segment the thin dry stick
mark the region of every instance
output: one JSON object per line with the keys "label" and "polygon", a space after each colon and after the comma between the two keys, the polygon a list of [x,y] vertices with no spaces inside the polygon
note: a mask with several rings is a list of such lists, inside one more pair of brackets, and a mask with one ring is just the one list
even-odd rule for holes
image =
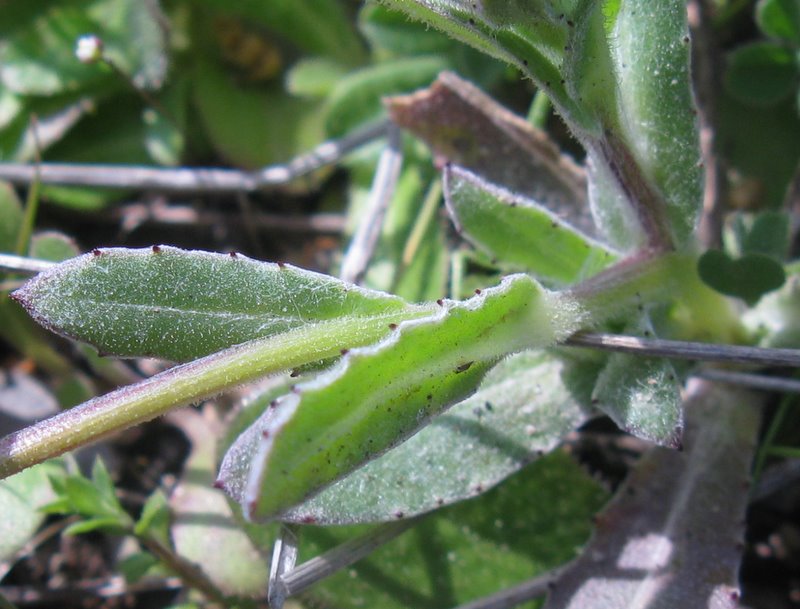
{"label": "thin dry stick", "polygon": [[9,254],[0,253],[0,269],[18,272],[29,273],[36,273],[44,271],[55,265],[54,262]]}
{"label": "thin dry stick", "polygon": [[377,245],[386,211],[396,187],[403,159],[400,132],[396,126],[390,126],[388,144],[381,154],[373,181],[365,210],[343,260],[340,276],[343,280],[353,283],[359,283],[365,272]]}
{"label": "thin dry stick", "polygon": [[711,361],[744,364],[777,366],[800,367],[800,349],[780,349],[725,345],[661,339],[643,339],[638,337],[596,333],[579,333],[572,336],[565,341],[566,346],[584,347],[635,354],[645,356],[662,357],[700,361]]}
{"label": "thin dry stick", "polygon": [[[328,141],[285,164],[272,165],[252,172],[229,169],[199,168],[165,168],[138,166],[87,164],[67,164],[45,163],[40,166],[40,181],[44,184],[54,184],[135,189],[153,189],[167,191],[227,192],[267,190],[280,186],[329,164],[335,163],[348,153],[364,144],[383,136],[387,132],[388,122],[384,121],[361,129],[338,140]],[[31,184],[36,177],[36,167],[29,164],[3,163],[0,167],[0,178],[18,184]]]}
{"label": "thin dry stick", "polygon": [[305,562],[279,578],[281,584],[286,597],[300,593],[322,579],[329,576],[363,558],[382,545],[395,538],[416,523],[416,519],[412,518],[402,521],[389,523],[377,528],[362,536],[347,541],[324,553]]}
{"label": "thin dry stick", "polygon": [[746,386],[752,388],[770,391],[794,393],[800,393],[800,380],[789,378],[767,376],[759,374],[748,373],[717,369],[713,368],[703,368],[692,373],[692,376],[703,378],[707,380],[729,384]]}
{"label": "thin dry stick", "polygon": [[292,530],[286,526],[282,526],[274,544],[271,562],[267,597],[270,608],[275,609],[281,609],[289,593],[283,582],[283,577],[294,570],[298,554],[298,539]]}
{"label": "thin dry stick", "polygon": [[547,572],[520,584],[501,591],[486,597],[461,605],[456,609],[509,609],[529,600],[537,598],[546,594],[549,588],[566,568],[565,566]]}

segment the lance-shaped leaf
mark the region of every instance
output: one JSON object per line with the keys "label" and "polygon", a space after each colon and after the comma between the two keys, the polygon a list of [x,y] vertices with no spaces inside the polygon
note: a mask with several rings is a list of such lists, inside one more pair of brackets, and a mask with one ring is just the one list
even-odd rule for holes
{"label": "lance-shaped leaf", "polygon": [[[592,405],[603,411],[623,429],[639,437],[675,448],[680,446],[683,427],[683,414],[681,388],[676,372],[669,360],[634,356],[620,353],[613,353],[598,376],[591,398]],[[625,333],[652,335],[652,327],[646,318],[628,326]]]}
{"label": "lance-shaped leaf", "polygon": [[[37,321],[57,333],[95,345],[102,352],[122,356],[154,356],[176,361],[187,361],[257,338],[275,335],[325,322],[337,322],[342,328],[349,322],[364,329],[380,327],[385,330],[387,324],[419,315],[431,309],[409,305],[399,298],[351,285],[334,278],[286,265],[260,262],[235,254],[226,255],[182,250],[165,246],[155,246],[150,249],[102,249],[73,259],[35,277],[13,295]],[[310,355],[308,361],[338,354],[339,349],[364,343],[344,331],[335,351]]]}
{"label": "lance-shaped leaf", "polygon": [[752,394],[730,391],[699,382],[689,386],[686,441],[682,453],[657,446],[647,453],[605,512],[597,517],[595,538],[552,589],[545,609],[579,608],[597,609],[701,607],[707,609],[731,609],[738,606],[739,594],[736,585],[747,496],[742,490],[747,485],[752,454],[759,427],[758,401]]}
{"label": "lance-shaped leaf", "polygon": [[602,245],[586,236],[541,205],[485,181],[473,173],[458,167],[449,167],[444,171],[444,187],[446,204],[457,227],[467,238],[486,251],[499,263],[530,272],[541,279],[561,285],[574,283],[593,275],[615,260],[616,256]]}
{"label": "lance-shaped leaf", "polygon": [[410,95],[391,98],[386,101],[392,120],[424,140],[438,155],[477,174],[489,182],[501,185],[513,192],[530,198],[546,206],[589,234],[595,229],[587,205],[586,180],[583,169],[568,157],[562,154],[546,133],[535,128],[529,122],[507,110],[470,83],[449,72],[442,72],[429,88]]}
{"label": "lance-shaped leaf", "polygon": [[503,360],[488,373],[477,392],[438,417],[413,437],[284,515],[285,520],[323,524],[345,524],[396,520],[398,513],[409,517],[483,493],[537,457],[553,449],[567,432],[583,423],[588,415],[575,401],[561,380],[562,362],[540,351],[527,351]]}
{"label": "lance-shaped leaf", "polygon": [[[386,3],[488,54],[514,65],[546,92],[560,113],[572,128],[581,133],[598,133],[600,122],[596,110],[583,101],[582,96],[594,98],[610,93],[610,99],[614,98],[614,77],[606,71],[607,61],[597,61],[609,54],[603,38],[585,36],[587,32],[602,31],[605,18],[597,2],[560,3],[557,9],[547,2],[512,2],[453,0],[390,0]],[[570,69],[576,77],[568,81],[565,76]],[[571,68],[576,62],[582,67]]]}
{"label": "lance-shaped leaf", "polygon": [[548,346],[574,332],[586,318],[581,306],[561,295],[545,291],[528,276],[516,275],[464,302],[442,301],[439,314],[400,324],[386,340],[376,346],[352,350],[337,367],[309,383],[299,385],[244,433],[230,449],[221,468],[220,484],[241,502],[249,518],[272,519],[417,431],[432,416],[475,391],[486,370],[502,356],[527,348]]}
{"label": "lance-shaped leaf", "polygon": [[613,64],[618,83],[619,122],[621,134],[629,147],[633,163],[641,172],[643,178],[657,194],[675,243],[682,244],[691,239],[702,200],[702,176],[697,119],[689,78],[690,40],[686,18],[686,4],[681,0],[657,0],[644,5],[634,2],[622,2],[609,38]]}

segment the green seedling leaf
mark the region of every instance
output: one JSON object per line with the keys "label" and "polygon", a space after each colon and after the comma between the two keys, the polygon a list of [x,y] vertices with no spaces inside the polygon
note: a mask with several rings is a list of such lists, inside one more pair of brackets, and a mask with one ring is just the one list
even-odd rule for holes
{"label": "green seedling leaf", "polygon": [[441,301],[440,310],[429,317],[399,324],[387,339],[375,346],[351,350],[336,368],[301,386],[266,412],[230,449],[221,468],[220,483],[242,503],[248,518],[272,519],[416,431],[431,417],[474,391],[488,368],[504,355],[527,348],[548,346],[574,332],[585,319],[583,309],[569,298],[545,291],[528,276],[516,275],[464,302]]}
{"label": "green seedling leaf", "polygon": [[450,166],[444,170],[444,189],[447,206],[459,232],[488,253],[499,264],[530,272],[543,281],[559,285],[574,284],[597,273],[615,260],[616,255],[599,243],[586,236],[541,205],[488,182],[463,168]]}
{"label": "green seedling leaf", "polygon": [[[257,338],[281,334],[291,330],[323,322],[363,320],[364,327],[372,323],[385,329],[387,324],[421,314],[425,310],[407,304],[399,298],[353,286],[332,278],[286,265],[259,262],[240,255],[226,255],[181,250],[164,245],[146,249],[103,249],[73,259],[35,277],[13,295],[37,321],[57,332],[97,346],[100,351],[122,356],[153,356],[179,361],[188,360]],[[346,332],[338,348],[353,346]]]}
{"label": "green seedling leaf", "polygon": [[93,465],[92,480],[87,479],[79,473],[70,475],[63,479],[52,481],[53,488],[57,496],[55,500],[42,508],[45,512],[75,514],[81,515],[85,519],[73,524],[67,529],[71,535],[102,529],[118,533],[131,530],[133,522],[116,497],[115,487],[102,461],[98,457]]}
{"label": "green seedling leaf", "polygon": [[795,0],[760,0],[756,7],[756,19],[761,30],[768,36],[793,42],[796,45],[800,45],[800,7]]}
{"label": "green seedling leaf", "polygon": [[492,183],[498,184],[515,193],[537,201],[590,234],[595,230],[586,206],[586,179],[582,169],[560,151],[544,132],[536,129],[527,121],[511,113],[471,84],[450,72],[442,72],[430,88],[408,96],[391,98],[386,101],[392,120],[424,140],[437,155],[466,168]]}
{"label": "green seedling leaf", "polygon": [[0,562],[12,560],[16,553],[25,545],[38,529],[46,516],[38,509],[53,500],[54,493],[50,483],[50,479],[60,479],[64,474],[63,464],[57,459],[33,467],[0,482],[0,543]]}
{"label": "green seedling leaf", "polygon": [[160,564],[158,558],[147,552],[137,552],[122,559],[117,565],[117,567],[124,577],[126,582],[129,584],[135,583],[145,576],[149,570]]}
{"label": "green seedling leaf", "polygon": [[728,57],[728,68],[725,74],[725,84],[729,92],[739,100],[747,104],[766,106],[771,106],[787,98],[800,85],[800,70],[793,50],[772,42],[757,42],[737,49]]}
{"label": "green seedling leaf", "polygon": [[709,250],[702,255],[698,262],[698,273],[703,282],[720,293],[741,298],[752,306],[765,294],[781,287],[786,279],[786,274],[781,264],[771,257],[761,254],[748,254],[734,260],[725,252],[718,250]]}
{"label": "green seedling leaf", "polygon": [[[347,609],[359,607],[380,607],[384,609],[438,609],[458,606],[502,590],[570,560],[589,534],[591,516],[604,502],[607,495],[565,452],[557,451],[534,464],[479,498],[446,508],[420,521],[411,529],[363,560],[323,581],[305,594],[310,602]],[[358,534],[364,527],[303,527],[300,536],[300,560],[306,560]]]}
{"label": "green seedling leaf", "polygon": [[577,607],[589,609],[617,609],[640,606],[650,609],[672,609],[676,607],[701,607],[709,609],[732,609],[738,606],[737,578],[742,545],[731,541],[742,538],[747,496],[742,490],[748,483],[750,464],[759,428],[759,413],[752,395],[699,383],[689,388],[690,397],[686,405],[687,421],[684,450],[680,452],[656,446],[645,454],[607,509],[595,518],[596,533],[581,556],[552,587],[545,609],[562,609]]}
{"label": "green seedling leaf", "polygon": [[438,73],[450,67],[447,59],[434,55],[392,60],[360,69],[352,72],[339,81],[329,96],[326,112],[326,126],[328,133],[334,136],[340,136],[359,126],[379,119],[384,110],[381,101],[383,96],[408,92],[429,84]]}
{"label": "green seedling leaf", "polygon": [[296,523],[345,524],[396,520],[399,514],[410,517],[480,494],[517,471],[532,460],[554,448],[568,431],[583,423],[587,416],[560,381],[562,365],[558,360],[538,351],[526,351],[502,361],[487,374],[476,393],[439,416],[412,438],[324,490],[317,496],[286,513],[283,518]]}
{"label": "green seedling leaf", "polygon": [[170,544],[170,513],[167,498],[161,490],[157,490],[148,498],[142,510],[141,516],[135,525],[133,531],[136,536],[154,539],[167,548]]}
{"label": "green seedling leaf", "polygon": [[[605,413],[621,428],[639,437],[673,448],[680,447],[683,428],[683,415],[680,383],[672,365],[667,359],[646,358],[617,353],[610,356],[597,378],[591,398],[591,404]],[[643,320],[639,323],[626,326],[625,334],[653,336],[649,320]]]}
{"label": "green seedling leaf", "polygon": [[172,533],[176,551],[182,558],[199,565],[210,580],[224,593],[252,597],[265,597],[269,575],[268,557],[263,554],[248,537],[225,495],[213,486],[216,466],[216,446],[220,431],[219,422],[212,419],[207,412],[204,416],[190,410],[182,412],[173,419],[191,441],[192,451],[185,466],[185,473],[169,499],[169,503],[174,515]]}
{"label": "green seedling leaf", "polygon": [[64,529],[63,534],[68,535],[77,535],[100,531],[120,535],[129,532],[129,522],[123,519],[113,516],[97,516],[85,519],[70,525]]}

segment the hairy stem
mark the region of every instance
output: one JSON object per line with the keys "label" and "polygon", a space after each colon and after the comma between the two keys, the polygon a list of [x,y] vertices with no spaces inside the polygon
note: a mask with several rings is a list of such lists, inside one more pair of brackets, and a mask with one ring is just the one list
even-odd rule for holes
{"label": "hairy stem", "polygon": [[319,360],[338,356],[342,349],[371,344],[388,333],[389,325],[431,311],[422,307],[413,312],[406,311],[384,315],[369,319],[340,319],[299,328],[279,336],[255,340],[168,370],[137,384],[120,388],[0,439],[0,480],[35,464],[92,442],[109,434],[152,419],[174,409],[212,396],[232,387],[278,372]]}

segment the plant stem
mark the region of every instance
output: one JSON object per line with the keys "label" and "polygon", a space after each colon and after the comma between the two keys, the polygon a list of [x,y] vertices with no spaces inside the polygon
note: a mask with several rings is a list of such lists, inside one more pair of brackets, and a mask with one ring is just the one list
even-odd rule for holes
{"label": "plant stem", "polygon": [[225,596],[208,578],[202,570],[192,563],[174,553],[171,549],[164,546],[159,542],[149,537],[136,537],[149,552],[155,556],[167,567],[181,577],[185,584],[200,591],[208,599],[221,607],[227,607]]}
{"label": "plant stem", "polygon": [[202,400],[230,388],[276,372],[301,366],[310,362],[337,356],[342,349],[372,344],[388,333],[389,325],[431,313],[431,307],[421,307],[370,318],[343,318],[304,327],[276,336],[255,340],[170,369],[135,385],[124,387],[94,399],[0,439],[0,479],[4,478],[45,460],[94,441],[109,434],[152,419],[178,407]]}

